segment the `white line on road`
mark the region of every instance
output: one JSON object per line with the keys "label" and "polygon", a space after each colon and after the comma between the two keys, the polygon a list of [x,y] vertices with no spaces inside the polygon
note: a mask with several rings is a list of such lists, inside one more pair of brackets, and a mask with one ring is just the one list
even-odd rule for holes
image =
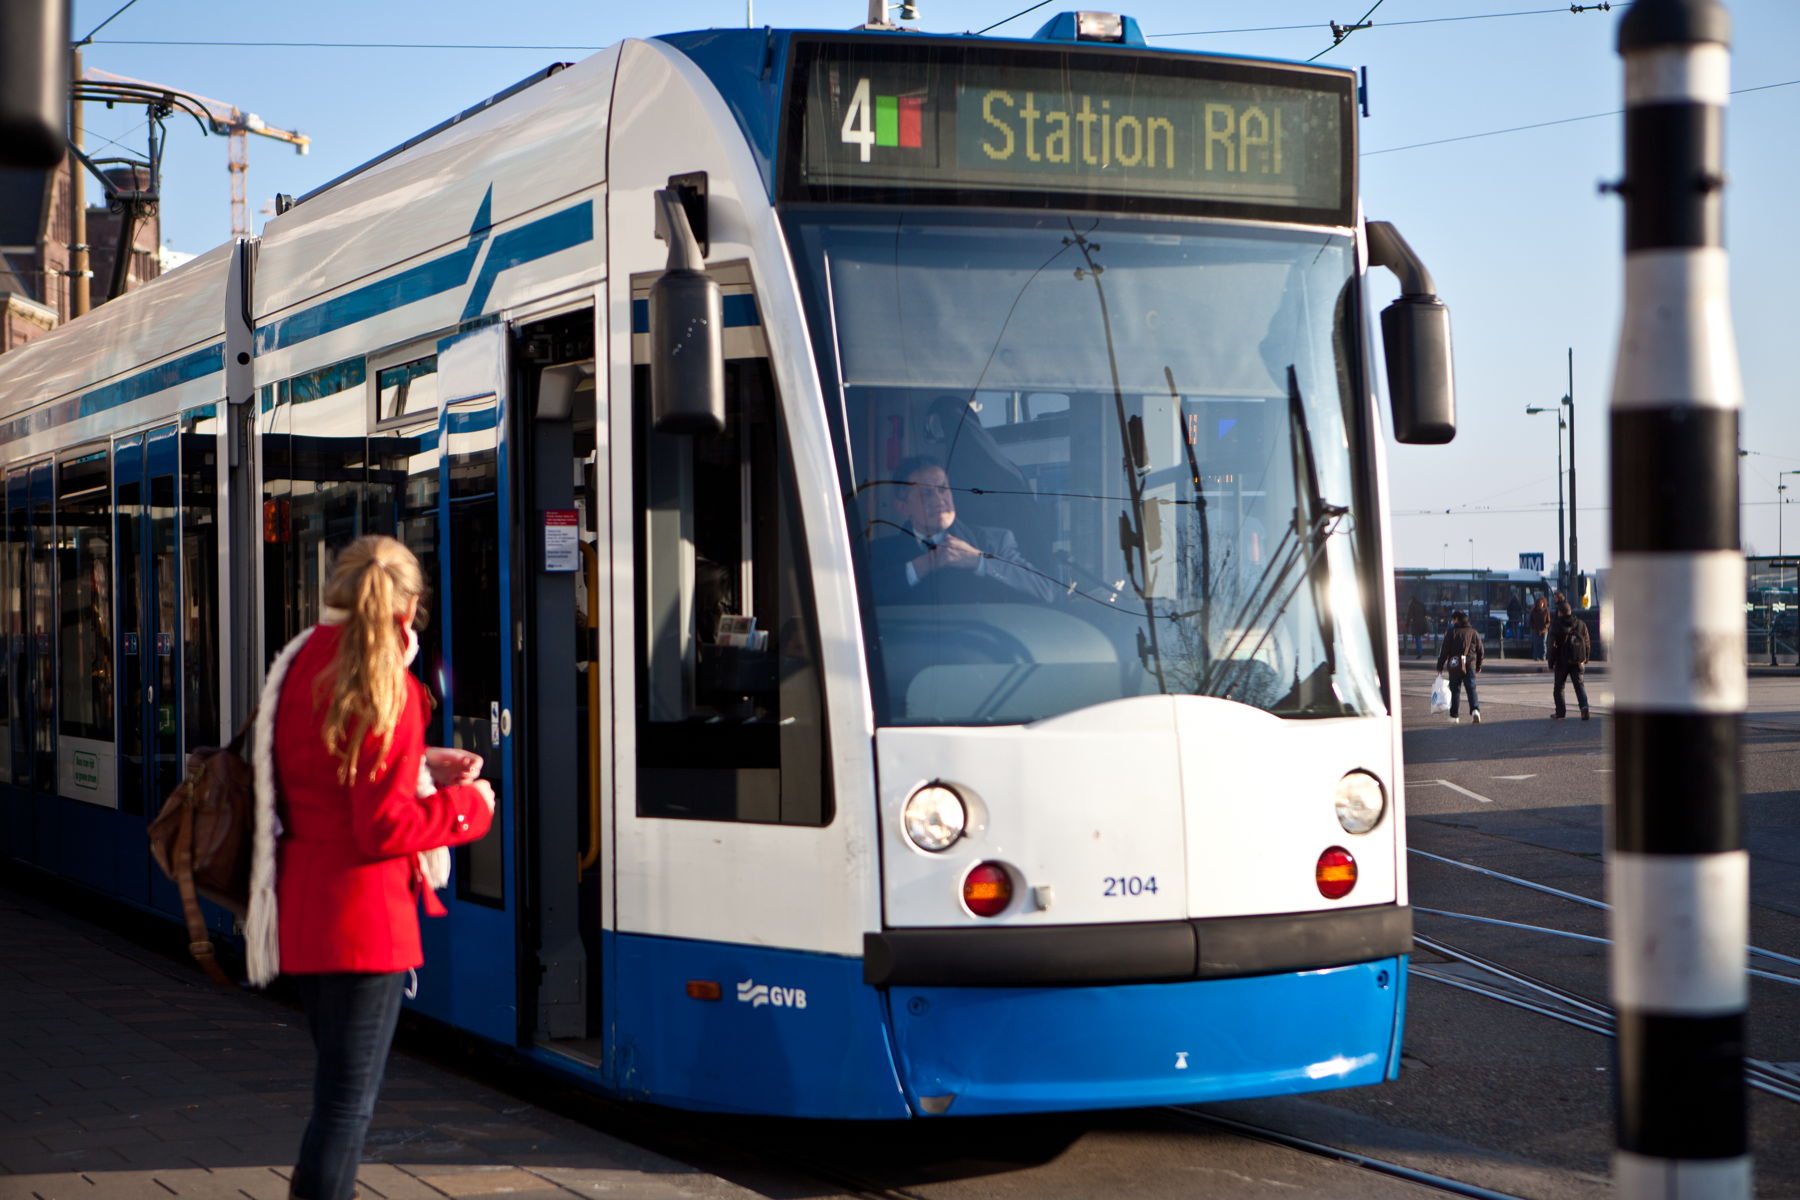
{"label": "white line on road", "polygon": [[1493,803],[1492,799],[1479,794],[1447,780],[1438,779],[1412,781],[1415,786],[1428,785],[1438,785],[1443,786],[1483,803]]}
{"label": "white line on road", "polygon": [[1511,781],[1521,781],[1536,777],[1535,774],[1521,774],[1517,775],[1497,776],[1491,777],[1491,779]]}

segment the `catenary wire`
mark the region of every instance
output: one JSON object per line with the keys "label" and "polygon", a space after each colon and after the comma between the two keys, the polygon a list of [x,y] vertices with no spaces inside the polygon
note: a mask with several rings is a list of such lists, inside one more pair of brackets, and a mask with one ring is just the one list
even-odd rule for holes
{"label": "catenary wire", "polygon": [[[1387,28],[1402,26],[1571,13],[1571,7],[1565,6],[1560,8],[1462,15],[1461,16],[1384,21],[1378,27]],[[1193,31],[1145,35],[1149,38],[1200,37],[1248,33],[1304,31],[1318,29],[1318,21],[1309,24]],[[1613,8],[1626,9],[1629,4],[1614,4]],[[1588,6],[1580,11],[1586,11],[1595,6]]]}
{"label": "catenary wire", "polygon": [[1374,4],[1356,21],[1345,27],[1338,27],[1334,22],[1332,26],[1334,37],[1332,44],[1326,47],[1305,61],[1315,61],[1340,45],[1353,33],[1367,26],[1368,19],[1382,4],[1385,0],[1375,0]]}
{"label": "catenary wire", "polygon": [[93,42],[94,35],[135,4],[138,0],[126,0],[128,1],[99,24],[83,38],[74,45],[78,47]]}
{"label": "catenary wire", "polygon": [[1040,8],[1045,7],[1052,0],[1038,0],[1040,1],[1008,17],[975,31],[977,35],[986,33]]}

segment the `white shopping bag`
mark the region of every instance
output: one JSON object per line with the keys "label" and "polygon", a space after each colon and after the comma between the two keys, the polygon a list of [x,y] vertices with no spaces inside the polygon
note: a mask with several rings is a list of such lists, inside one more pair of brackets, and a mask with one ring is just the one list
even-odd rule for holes
{"label": "white shopping bag", "polygon": [[1441,673],[1436,676],[1430,696],[1430,709],[1433,714],[1448,712],[1451,706],[1451,695],[1449,683],[1446,674]]}

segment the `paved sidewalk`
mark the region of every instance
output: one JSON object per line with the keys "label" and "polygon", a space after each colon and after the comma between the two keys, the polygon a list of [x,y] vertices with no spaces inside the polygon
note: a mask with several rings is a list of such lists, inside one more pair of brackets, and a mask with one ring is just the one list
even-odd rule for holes
{"label": "paved sidewalk", "polygon": [[[0,1200],[142,1200],[174,1196],[202,1200],[283,1200],[310,1101],[311,1043],[298,1012],[255,992],[219,990],[198,973],[103,929],[57,912],[42,898],[10,889],[0,867]],[[514,1200],[604,1196],[670,1200],[736,1200],[754,1193],[396,1052],[392,1058],[358,1182],[364,1200],[436,1200],[504,1195]]]}

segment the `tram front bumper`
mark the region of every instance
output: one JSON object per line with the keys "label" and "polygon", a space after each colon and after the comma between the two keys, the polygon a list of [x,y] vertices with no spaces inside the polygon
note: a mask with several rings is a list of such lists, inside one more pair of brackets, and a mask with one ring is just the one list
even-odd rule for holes
{"label": "tram front bumper", "polygon": [[1378,1083],[1397,1074],[1404,1005],[1406,957],[1396,956],[1353,965],[1261,976],[1086,987],[891,987],[889,1001],[902,1088],[918,1115],[979,1115],[1182,1104],[1300,1093]]}

